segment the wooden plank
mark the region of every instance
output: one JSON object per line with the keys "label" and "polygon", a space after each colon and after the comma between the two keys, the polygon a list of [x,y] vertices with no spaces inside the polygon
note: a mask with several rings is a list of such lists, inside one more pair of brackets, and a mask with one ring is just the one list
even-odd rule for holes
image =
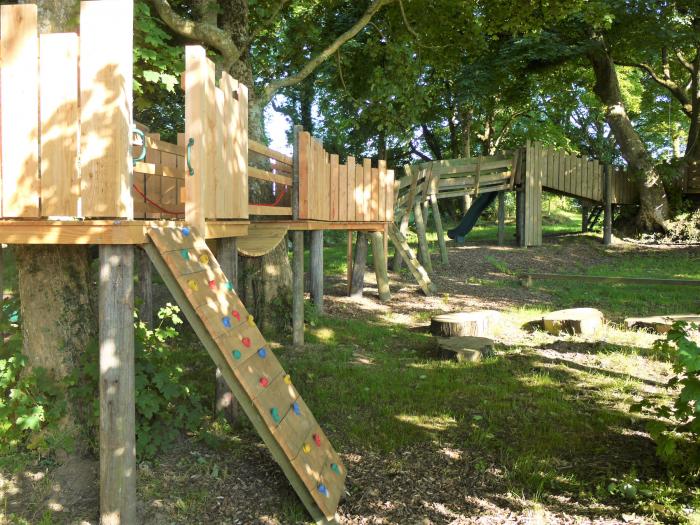
{"label": "wooden plank", "polygon": [[186,153],[186,144],[181,144],[175,145],[167,142],[160,139],[160,135],[156,133],[146,134],[147,140],[147,147],[154,150],[171,154],[177,156],[184,157]]}
{"label": "wooden plank", "polygon": [[278,161],[289,166],[293,165],[293,158],[282,153],[272,149],[263,144],[253,140],[249,139],[248,144],[248,150]]}
{"label": "wooden plank", "polygon": [[364,158],[363,161],[363,219],[366,221],[370,221],[372,216],[372,172],[371,159]]}
{"label": "wooden plank", "polygon": [[220,153],[223,158],[223,179],[226,185],[225,190],[230,203],[227,218],[247,218],[247,207],[248,199],[247,186],[241,188],[240,174],[237,170],[237,161],[238,153],[236,149],[236,130],[238,126],[238,103],[234,96],[238,84],[225,70],[221,75],[220,84],[223,99],[222,122],[222,149]]}
{"label": "wooden plank", "polygon": [[333,153],[330,157],[330,213],[329,220],[334,221],[339,220],[340,214],[339,207],[340,209],[340,196],[339,165],[339,156]]}
{"label": "wooden plank", "polygon": [[133,3],[110,0],[100,2],[82,1],[80,15],[80,67],[81,145],[81,196],[84,217],[108,217],[131,218],[133,211],[131,196],[132,161],[130,149],[132,121],[133,45]]}
{"label": "wooden plank", "polygon": [[298,173],[299,181],[298,185],[299,205],[299,219],[310,219],[309,200],[310,171],[311,155],[311,142],[310,133],[301,131],[298,135]]}
{"label": "wooden plank", "polygon": [[290,186],[292,185],[292,177],[277,174],[261,169],[250,166],[248,169],[248,174],[250,178],[268,181]]}
{"label": "wooden plank", "polygon": [[364,166],[358,163],[355,168],[355,185],[354,192],[355,214],[355,220],[360,221],[365,221],[364,212]]}
{"label": "wooden plank", "polygon": [[381,159],[378,162],[379,184],[379,191],[377,204],[378,212],[377,220],[382,221],[386,220],[387,212],[386,208],[387,200],[387,193],[393,192],[393,188],[389,184],[386,161]]}
{"label": "wooden plank", "polygon": [[35,4],[20,5],[4,5],[0,7],[0,59],[2,65],[0,91],[2,141],[2,217],[38,217],[40,213],[39,204],[40,190],[38,154],[39,148],[38,112],[39,70],[38,63],[37,8]]}
{"label": "wooden plank", "polygon": [[276,206],[276,207],[256,205],[249,205],[249,214],[252,215],[279,216],[292,216],[292,208],[288,207]]}
{"label": "wooden plank", "polygon": [[228,75],[223,75],[227,82],[228,89],[236,88],[236,104],[233,105],[232,118],[231,139],[234,145],[234,167],[233,182],[234,194],[238,197],[235,204],[236,218],[249,218],[249,203],[248,168],[249,161],[248,157],[249,145],[249,94],[248,87],[239,81],[237,85],[233,79],[227,79]]}
{"label": "wooden plank", "polygon": [[250,225],[249,230],[249,235],[243,237],[238,240],[238,249],[241,254],[250,257],[257,257],[268,253],[278,245],[283,239],[288,230],[287,226],[282,224],[270,224],[267,221],[263,222],[258,222]]}
{"label": "wooden plank", "polygon": [[292,319],[293,343],[294,346],[302,346],[304,343],[304,234],[300,231],[291,231],[292,245]]}
{"label": "wooden plank", "polygon": [[[78,79],[78,36],[74,33],[40,35],[40,97],[41,175],[41,213],[45,216],[81,216],[78,207],[80,192],[78,160],[79,134]],[[143,200],[141,196],[141,212],[143,209]]]}
{"label": "wooden plank", "polygon": [[421,289],[426,296],[432,296],[435,292],[435,288],[427,272],[419,263],[415,254],[408,244],[405,237],[401,233],[395,224],[392,221],[388,226],[388,235],[395,248],[405,262],[411,273]]}
{"label": "wooden plank", "polygon": [[375,221],[379,220],[379,188],[380,184],[379,169],[377,168],[371,168],[371,181],[370,214],[370,220]]}
{"label": "wooden plank", "polygon": [[134,474],[136,466],[134,341],[134,289],[134,255],[132,246],[101,246],[99,258],[99,391],[100,407],[99,428],[100,462],[100,523],[112,525],[127,523],[136,523],[136,480]]}
{"label": "wooden plank", "polygon": [[347,166],[347,221],[353,221],[357,220],[357,208],[355,203],[356,197],[356,172],[355,157],[348,156],[346,160]]}
{"label": "wooden plank", "polygon": [[208,109],[208,99],[214,88],[208,81],[208,74],[205,49],[200,46],[186,46],[185,99],[185,133],[187,140],[194,140],[191,150],[191,157],[190,162],[193,173],[186,175],[186,221],[203,232],[206,217],[204,200],[205,186],[204,172],[210,168],[205,153],[210,137],[205,132],[205,115]]}
{"label": "wooden plank", "polygon": [[215,111],[213,115],[214,141],[214,148],[218,153],[214,159],[214,168],[213,177],[207,180],[213,181],[213,188],[209,189],[209,193],[213,192],[212,201],[213,208],[210,212],[209,217],[217,219],[229,218],[232,217],[232,206],[233,188],[230,179],[227,180],[225,155],[224,118],[224,91],[216,86],[214,90],[215,106]]}
{"label": "wooden plank", "polygon": [[348,221],[348,165],[339,165],[338,170],[338,221]]}
{"label": "wooden plank", "polygon": [[386,222],[394,222],[394,209],[395,205],[394,201],[396,193],[394,189],[395,187],[395,174],[394,170],[387,170],[387,185],[388,189],[386,197]]}

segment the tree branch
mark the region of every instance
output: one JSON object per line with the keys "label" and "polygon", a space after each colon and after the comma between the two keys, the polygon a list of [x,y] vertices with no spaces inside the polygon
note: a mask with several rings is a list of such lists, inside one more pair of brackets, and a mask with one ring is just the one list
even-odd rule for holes
{"label": "tree branch", "polygon": [[265,20],[259,23],[255,30],[256,31],[251,32],[248,43],[248,47],[263,30],[267,27],[273,23],[289,0],[279,0],[279,1],[273,10],[271,15]]}
{"label": "tree branch", "polygon": [[424,153],[418,150],[413,141],[409,141],[409,151],[414,154],[421,158],[424,161],[428,162],[433,160],[433,159]]}
{"label": "tree branch", "polygon": [[680,64],[687,70],[692,74],[694,71],[692,63],[687,60],[683,54],[681,50],[676,50],[676,57]]}
{"label": "tree branch", "polygon": [[[290,76],[270,82],[264,89],[261,99],[261,103],[266,104],[275,94],[280,89],[294,85],[302,81],[321,64],[334,54],[341,46],[359,33],[371,20],[376,13],[384,6],[394,2],[396,0],[373,0],[369,7],[353,26],[341,35],[325,49],[313,58],[309,60],[299,72]],[[164,0],[151,0],[154,1],[166,1]]]}
{"label": "tree branch", "polygon": [[496,150],[499,147],[501,142],[507,135],[510,129],[516,118],[522,115],[527,113],[527,110],[520,110],[522,111],[517,111],[510,115],[504,124],[494,140],[493,145]]}
{"label": "tree branch", "polygon": [[692,105],[685,90],[669,78],[659,77],[650,65],[643,63],[626,63],[618,62],[618,64],[622,66],[635,67],[642,70],[648,74],[652,80],[669,91],[681,104],[683,112],[688,116],[692,116]]}
{"label": "tree branch", "polygon": [[241,57],[241,51],[234,43],[229,34],[215,26],[204,22],[196,22],[187,19],[181,16],[173,10],[168,0],[149,0],[152,5],[161,19],[172,31],[181,36],[193,41],[199,42],[208,47],[215,49],[220,53],[224,60],[224,69],[228,69]]}

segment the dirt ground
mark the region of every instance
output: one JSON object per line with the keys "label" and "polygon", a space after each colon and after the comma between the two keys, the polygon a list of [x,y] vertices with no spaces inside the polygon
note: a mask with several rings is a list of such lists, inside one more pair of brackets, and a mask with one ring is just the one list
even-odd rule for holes
{"label": "dirt ground", "polygon": [[[481,458],[448,442],[438,447],[424,447],[381,454],[368,450],[345,450],[342,456],[348,467],[347,494],[339,509],[342,524],[395,524],[588,523],[650,523],[650,519],[601,505],[583,505],[568,498],[549,496],[536,503],[510,491],[496,465],[476,469]],[[183,523],[258,524],[305,523],[307,516],[291,503],[295,498],[288,483],[263,446],[251,435],[251,443],[243,446],[244,453],[225,455],[186,439],[154,465],[144,463],[139,466],[139,522],[152,525]],[[441,293],[426,299],[408,276],[391,273],[393,298],[387,304],[378,303],[373,273],[367,272],[365,297],[359,300],[345,297],[345,282],[329,277],[326,301],[327,314],[340,317],[386,316],[390,321],[414,326],[425,324],[431,312],[482,309],[504,310],[531,305],[546,306],[550,298],[523,286],[481,286],[480,280],[517,280],[516,274],[527,271],[560,272],[563,266],[571,273],[607,258],[606,250],[589,238],[568,239],[557,238],[538,248],[525,251],[491,246],[450,246],[450,266],[435,264],[434,280]],[[96,523],[94,500],[73,506],[74,511],[53,514],[53,521],[43,521],[39,503],[43,493],[51,489],[50,469],[37,467],[21,479],[0,479],[0,489],[5,495],[5,509],[25,515],[30,523]],[[556,338],[521,330],[522,319],[505,319],[494,339],[504,345],[523,345],[552,360],[561,359],[579,365],[611,369],[615,366],[589,350],[594,343],[581,342],[574,351]],[[633,373],[651,385],[664,383],[671,371],[667,365],[647,366],[619,373]],[[213,502],[197,520],[180,521],[175,517],[192,505],[192,493]],[[654,336],[634,335],[636,344],[650,344]],[[630,244],[607,249],[616,252],[641,249]],[[492,256],[503,263],[501,270],[494,268]],[[161,492],[157,498],[144,498],[144,493]],[[191,495],[188,502],[177,496],[184,491]],[[700,256],[700,247],[685,248]]]}

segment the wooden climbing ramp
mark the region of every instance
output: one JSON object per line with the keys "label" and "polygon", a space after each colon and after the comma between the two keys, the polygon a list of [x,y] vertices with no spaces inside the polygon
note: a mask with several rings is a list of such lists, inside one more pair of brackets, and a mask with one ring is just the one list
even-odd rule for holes
{"label": "wooden climbing ramp", "polygon": [[146,251],[228,384],[236,398],[316,523],[334,523],[336,510],[343,491],[346,470],[321,428],[295,388],[292,380],[270,349],[204,240],[194,228],[171,223],[152,227],[148,233],[152,243],[145,245]]}

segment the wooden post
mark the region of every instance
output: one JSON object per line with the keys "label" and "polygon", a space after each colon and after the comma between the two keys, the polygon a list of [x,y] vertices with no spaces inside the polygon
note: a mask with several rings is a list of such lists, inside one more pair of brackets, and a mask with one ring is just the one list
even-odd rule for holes
{"label": "wooden post", "polygon": [[582,233],[586,233],[588,231],[589,219],[589,214],[590,210],[588,206],[584,204],[582,204],[581,217],[581,229]]}
{"label": "wooden post", "polygon": [[366,232],[358,232],[357,237],[351,282],[351,288],[350,295],[353,297],[361,297],[364,289],[364,276],[366,265],[368,246],[368,240]]}
{"label": "wooden post", "polygon": [[147,324],[149,328],[153,328],[153,305],[152,282],[152,265],[150,259],[147,254],[143,249],[139,249],[138,252],[139,290],[139,294],[141,301],[140,316],[140,320]]}
{"label": "wooden post", "polygon": [[323,242],[323,230],[315,230],[311,231],[310,248],[310,288],[312,301],[316,308],[318,313],[323,313],[324,279]]}
{"label": "wooden post", "polygon": [[4,301],[4,248],[1,242],[0,245],[0,314],[2,313],[2,309]]}
{"label": "wooden post", "polygon": [[525,193],[521,190],[516,190],[516,233],[517,243],[519,247],[525,247],[525,231],[524,233],[525,225]]}
{"label": "wooden post", "polygon": [[351,287],[353,268],[353,233],[350,229],[347,233],[347,245],[346,260],[347,268],[346,272],[347,282],[347,294],[350,295],[351,291]]}
{"label": "wooden post", "polygon": [[[228,386],[224,377],[218,367],[215,374],[215,405],[216,413],[223,415],[227,422],[232,426],[236,425],[240,418],[240,407],[233,394]],[[238,258],[236,238],[222,238],[218,240],[217,253],[216,257],[219,262],[222,271],[232,285],[236,291],[238,287],[238,281],[237,277],[238,269]]]}
{"label": "wooden post", "polygon": [[506,213],[505,206],[505,192],[501,190],[498,194],[498,231],[497,242],[499,246],[503,246],[505,243],[505,217]]}
{"label": "wooden post", "polygon": [[292,263],[293,280],[292,291],[292,314],[293,336],[293,345],[300,346],[304,344],[304,243],[302,231],[292,231],[293,258]]}
{"label": "wooden post", "polygon": [[426,227],[423,214],[421,201],[416,201],[414,205],[414,217],[419,244],[419,257],[422,264],[428,272],[432,272],[433,270],[431,262],[429,250],[426,233]]}
{"label": "wooden post", "polygon": [[100,420],[99,433],[100,455],[100,524],[105,525],[119,525],[136,523],[135,409],[134,348],[134,324],[133,315],[134,293],[133,281],[134,271],[134,252],[132,246],[101,245],[99,249],[99,364]]}
{"label": "wooden post", "polygon": [[292,178],[292,194],[291,198],[292,216],[293,220],[299,220],[299,178],[300,160],[299,135],[304,131],[302,126],[294,126],[293,143],[293,155]]}
{"label": "wooden post", "polygon": [[433,218],[435,225],[441,257],[441,262],[444,264],[448,264],[448,255],[446,246],[445,235],[443,228],[437,197],[434,193],[430,197],[430,203],[432,208]]}
{"label": "wooden post", "polygon": [[604,169],[604,224],[603,245],[612,245],[612,179],[609,166],[605,164]]}
{"label": "wooden post", "polygon": [[383,232],[371,232],[373,260],[374,267],[377,283],[379,299],[384,302],[391,299],[387,266],[387,258],[385,249],[384,236]]}
{"label": "wooden post", "polygon": [[[399,228],[400,233],[405,237],[405,236],[408,231],[411,209],[412,210],[417,190],[417,184],[419,176],[419,170],[413,170],[410,165],[404,165],[405,176],[410,178],[410,184],[409,191],[405,205],[405,213],[402,215]],[[395,272],[400,272],[403,260],[403,259],[399,253],[395,253],[392,265]]]}

